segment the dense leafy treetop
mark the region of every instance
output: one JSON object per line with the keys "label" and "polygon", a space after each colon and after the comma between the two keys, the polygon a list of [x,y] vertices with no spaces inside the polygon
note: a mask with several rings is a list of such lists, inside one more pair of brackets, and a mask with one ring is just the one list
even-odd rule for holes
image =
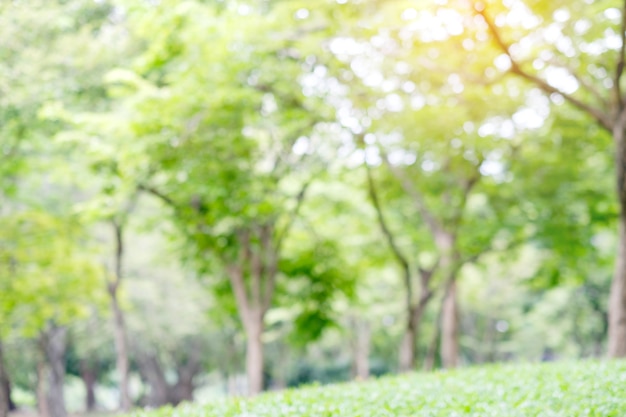
{"label": "dense leafy treetop", "polygon": [[89,306],[103,301],[102,270],[94,261],[93,256],[84,245],[86,241],[75,219],[64,219],[41,212],[23,212],[18,215],[2,219],[0,223],[4,232],[0,242],[0,309],[4,318],[0,332],[4,334],[12,329],[18,329],[22,335],[33,336],[50,324],[63,325],[89,313]]}

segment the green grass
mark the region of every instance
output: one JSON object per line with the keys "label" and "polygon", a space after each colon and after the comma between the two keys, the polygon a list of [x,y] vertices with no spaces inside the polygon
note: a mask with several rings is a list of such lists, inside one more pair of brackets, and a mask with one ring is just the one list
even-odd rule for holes
{"label": "green grass", "polygon": [[307,388],[267,394],[251,399],[226,399],[201,406],[188,404],[173,408],[134,413],[135,417],[328,417],[384,417],[479,416],[484,417],[551,416],[574,417],[579,416],[626,417],[626,361],[607,362],[586,361],[575,363],[564,363],[475,367],[456,371],[388,377],[366,382]]}

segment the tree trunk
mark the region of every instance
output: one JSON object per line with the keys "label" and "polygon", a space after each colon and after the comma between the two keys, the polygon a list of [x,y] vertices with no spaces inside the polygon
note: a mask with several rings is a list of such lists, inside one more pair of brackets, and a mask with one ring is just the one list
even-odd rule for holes
{"label": "tree trunk", "polygon": [[[407,299],[407,319],[406,329],[401,342],[399,353],[399,372],[403,373],[412,371],[414,367],[416,354],[415,355],[418,324],[411,300]],[[405,291],[409,292],[407,288]]]}
{"label": "tree trunk", "polygon": [[456,280],[452,279],[450,283],[443,301],[441,327],[441,355],[442,363],[444,368],[454,368],[458,366],[459,351],[458,338],[458,313],[457,290],[457,285]]}
{"label": "tree trunk", "polygon": [[171,399],[173,404],[178,404],[183,401],[192,402],[194,398],[195,383],[194,382],[195,377],[199,374],[202,369],[201,362],[201,347],[196,343],[192,343],[187,347],[188,351],[188,355],[185,362],[177,364],[177,381],[175,385],[172,389]]}
{"label": "tree trunk", "polygon": [[415,358],[415,350],[416,330],[412,324],[412,320],[408,320],[408,324],[402,339],[399,352],[399,372],[403,373],[412,371]]}
{"label": "tree trunk", "polygon": [[126,337],[125,325],[123,313],[120,307],[116,295],[111,297],[111,307],[113,311],[114,339],[116,354],[116,368],[119,380],[120,402],[120,410],[125,411],[129,411],[131,407],[131,402],[129,392],[129,371],[128,348]]}
{"label": "tree trunk", "polygon": [[9,410],[8,399],[4,390],[0,390],[0,417],[7,417],[8,415]]}
{"label": "tree trunk", "polygon": [[93,411],[96,407],[95,386],[97,379],[97,372],[96,367],[90,364],[86,361],[81,362],[81,377],[83,381],[85,388],[86,395],[85,400],[85,407],[86,411]]}
{"label": "tree trunk", "polygon": [[145,402],[145,405],[151,407],[159,407],[169,403],[170,401],[170,388],[167,383],[161,366],[158,359],[154,354],[140,353],[137,357],[140,372],[143,380],[147,383],[150,388],[150,392]]}
{"label": "tree trunk", "polygon": [[618,245],[613,279],[611,289],[609,303],[608,356],[614,358],[626,357],[626,142],[625,133],[620,119],[612,131],[615,143],[616,181],[618,199],[620,206]]}
{"label": "tree trunk", "polygon": [[[273,236],[274,228],[273,224],[264,224],[236,231],[236,235],[239,247],[239,254],[235,263],[232,259],[227,262],[228,274],[236,301],[239,315],[244,327],[247,339],[246,360],[246,369],[248,380],[248,395],[256,395],[264,389],[263,358],[263,346],[262,335],[264,328],[264,317],[271,305],[274,292],[278,265],[278,259],[280,244],[273,242]],[[254,243],[253,238],[254,234],[258,239],[258,243]]]}
{"label": "tree trunk", "polygon": [[15,404],[12,399],[12,390],[10,381],[7,376],[0,387],[0,417],[6,417],[10,411],[15,411],[17,408]]}
{"label": "tree trunk", "polygon": [[263,390],[263,344],[262,340],[263,320],[262,315],[250,315],[246,328],[247,343],[246,358],[246,367],[248,382],[248,394],[253,395],[260,394]]}
{"label": "tree trunk", "polygon": [[145,405],[151,407],[159,407],[168,404],[177,405],[184,401],[193,401],[193,396],[195,388],[194,379],[201,369],[200,362],[200,357],[195,355],[200,352],[193,352],[187,364],[177,366],[177,380],[175,384],[169,384],[166,379],[164,370],[159,360],[155,354],[142,352],[137,355],[138,363],[141,376],[143,380],[150,388],[149,395],[144,400]]}
{"label": "tree trunk", "polygon": [[424,362],[423,369],[426,371],[432,371],[435,367],[436,358],[437,352],[437,347],[439,343],[440,337],[440,327],[438,322],[434,328],[434,332],[430,343],[428,349]]}
{"label": "tree trunk", "polygon": [[40,417],[49,417],[50,415],[46,393],[46,381],[48,373],[47,367],[44,361],[37,362],[37,384],[36,391],[37,405],[38,413]]}
{"label": "tree trunk", "polygon": [[17,406],[14,402],[12,398],[12,387],[10,379],[9,380],[8,376],[4,383],[3,390],[4,394],[8,400],[8,403],[9,411],[13,411],[17,410]]}
{"label": "tree trunk", "polygon": [[8,376],[5,367],[3,352],[3,348],[0,343],[0,417],[7,417],[10,409],[10,390],[5,389],[9,387],[8,380]]}
{"label": "tree trunk", "polygon": [[65,360],[66,349],[67,329],[63,327],[52,326],[44,335],[42,342],[46,359],[49,366],[48,381],[46,396],[46,401],[49,414],[49,417],[67,417],[67,412],[64,397],[64,385],[65,369],[66,365]]}
{"label": "tree trunk", "polygon": [[369,324],[366,320],[355,319],[354,327],[355,331],[354,350],[354,375],[357,380],[366,380],[369,376],[369,360],[371,336],[371,332]]}
{"label": "tree trunk", "polygon": [[182,402],[192,402],[194,399],[194,393],[195,387],[193,382],[193,378],[179,378],[177,384],[173,387],[172,402],[173,405],[177,405]]}
{"label": "tree trunk", "polygon": [[618,250],[613,279],[611,289],[609,303],[609,320],[608,343],[608,355],[613,358],[618,358],[626,356],[626,220],[624,215],[620,216]]}
{"label": "tree trunk", "polygon": [[120,410],[126,412],[131,410],[131,402],[129,390],[129,370],[128,347],[125,324],[124,315],[119,303],[118,294],[123,275],[123,261],[124,251],[123,230],[122,226],[113,222],[115,241],[115,274],[114,281],[108,283],[108,291],[110,298],[111,307],[113,314],[113,321],[114,341],[116,353],[116,368],[119,380],[120,403],[119,406]]}
{"label": "tree trunk", "polygon": [[415,370],[416,360],[416,355],[417,339],[419,331],[419,326],[425,311],[427,305],[431,297],[430,293],[426,294],[423,294],[419,301],[418,305],[412,307],[409,311],[409,316],[407,319],[407,327],[405,331],[405,334],[402,340],[399,355],[399,372],[409,372]]}
{"label": "tree trunk", "polygon": [[435,367],[437,356],[438,347],[440,343],[441,335],[441,324],[445,298],[445,294],[443,298],[438,310],[433,333],[424,362],[423,369],[426,371],[432,371]]}

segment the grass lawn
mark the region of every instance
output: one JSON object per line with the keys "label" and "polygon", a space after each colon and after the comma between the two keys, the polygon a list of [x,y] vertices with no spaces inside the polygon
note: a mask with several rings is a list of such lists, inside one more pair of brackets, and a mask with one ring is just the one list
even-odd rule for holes
{"label": "grass lawn", "polygon": [[498,365],[469,368],[456,371],[386,377],[365,382],[306,388],[266,394],[250,399],[226,399],[200,406],[187,404],[174,408],[134,412],[134,417],[310,417],[377,417],[482,416],[486,417],[549,416],[575,417],[579,416],[626,417],[626,361],[584,362],[523,365]]}

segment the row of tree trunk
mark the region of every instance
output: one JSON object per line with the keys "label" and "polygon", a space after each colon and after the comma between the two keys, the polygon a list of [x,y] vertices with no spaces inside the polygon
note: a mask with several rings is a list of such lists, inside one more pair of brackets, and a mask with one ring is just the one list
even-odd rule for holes
{"label": "row of tree trunk", "polygon": [[[398,179],[406,193],[411,197],[428,227],[440,257],[434,264],[427,267],[413,266],[408,257],[400,248],[383,212],[382,204],[373,178],[371,166],[365,164],[369,196],[376,213],[378,224],[392,253],[401,268],[404,283],[406,324],[404,336],[399,349],[399,372],[409,372],[416,368],[416,351],[419,327],[427,307],[435,294],[433,279],[436,274],[442,275],[445,289],[439,321],[441,344],[440,354],[444,368],[455,368],[458,364],[459,353],[458,338],[458,328],[457,273],[462,265],[461,256],[456,246],[458,226],[462,217],[468,195],[477,182],[479,176],[470,179],[462,185],[463,198],[460,205],[456,207],[455,220],[448,225],[436,218],[426,205],[424,199],[416,188],[408,181],[407,177],[389,162],[383,152],[383,157],[394,176]],[[415,293],[415,280],[419,283],[419,297]],[[430,359],[426,362],[435,362]],[[412,271],[417,270],[417,275]]]}
{"label": "row of tree trunk", "polygon": [[[36,392],[39,415],[43,417],[67,417],[67,412],[64,397],[64,385],[66,364],[65,359],[67,347],[67,328],[50,322],[47,329],[40,334],[39,343],[41,359],[37,366],[37,383]],[[113,328],[116,357],[116,367],[119,379],[120,397],[120,411],[129,411],[132,405],[129,388],[129,352],[124,315],[119,302],[119,292],[123,279],[124,239],[124,222],[112,221],[114,236],[114,247],[113,278],[106,283],[113,317]],[[200,363],[200,352],[194,350],[187,361],[177,368],[178,378],[175,384],[167,383],[164,371],[156,356],[143,353],[138,355],[140,374],[151,390],[144,399],[144,405],[156,407],[166,404],[177,404],[185,400],[189,401],[193,400],[194,379],[201,370]],[[14,410],[15,406],[11,399],[11,389],[10,380],[5,367],[2,345],[0,343],[0,417],[7,417],[9,411]],[[94,410],[96,406],[95,386],[97,381],[98,371],[89,361],[82,361],[80,367],[80,372],[86,388],[85,410]]]}
{"label": "row of tree trunk", "polygon": [[192,401],[195,388],[195,379],[202,369],[200,360],[201,351],[192,349],[186,362],[177,364],[176,370],[177,378],[176,383],[171,383],[167,381],[165,370],[157,355],[153,353],[143,353],[138,356],[139,371],[142,378],[149,386],[149,392],[140,401],[141,405],[151,407],[159,407],[168,404],[176,405],[184,401]]}
{"label": "row of tree trunk", "polygon": [[[64,399],[65,364],[65,357],[67,345],[67,327],[52,326],[40,337],[40,345],[43,355],[37,367],[37,382],[36,393],[38,408],[38,414],[42,417],[67,417],[67,412]],[[192,401],[195,388],[194,378],[201,372],[200,351],[194,350],[187,361],[177,365],[177,380],[174,384],[167,382],[165,371],[156,355],[143,353],[137,355],[140,376],[149,389],[140,402],[141,406],[157,407],[169,404],[175,405],[185,401]],[[97,369],[84,363],[81,367],[81,377],[84,383],[86,391],[85,405],[87,411],[94,411],[97,405],[95,391],[98,375]],[[15,410],[15,405],[11,400],[10,380],[5,369],[0,345],[0,417],[6,417],[9,411]]]}

